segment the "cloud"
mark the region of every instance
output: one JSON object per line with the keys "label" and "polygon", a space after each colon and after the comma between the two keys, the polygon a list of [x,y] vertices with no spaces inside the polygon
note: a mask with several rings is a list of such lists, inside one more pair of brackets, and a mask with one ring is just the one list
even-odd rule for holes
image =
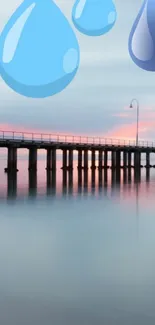
{"label": "cloud", "polygon": [[[105,134],[105,137],[119,139],[127,140],[129,139],[134,140],[136,136],[136,123],[131,123],[127,124],[124,124],[121,126],[113,128],[113,130],[111,130]],[[155,121],[150,121],[144,122],[146,121],[143,121],[139,122],[139,139],[142,140],[148,140],[152,138],[152,131],[154,131],[154,137],[155,135]]]}
{"label": "cloud", "polygon": [[114,54],[113,52],[105,52],[104,49],[97,52],[93,51],[85,52],[87,51],[81,51],[81,65],[87,66],[92,65],[112,65],[110,64],[114,65],[121,62],[124,63],[127,61],[127,57],[125,55],[118,53],[120,52]]}
{"label": "cloud", "polygon": [[[139,114],[139,119],[142,121],[150,121],[154,120],[155,122],[155,111],[153,111],[153,108],[146,108],[142,110],[141,110]],[[132,108],[130,109],[129,107],[128,111],[128,113],[126,109],[126,112],[120,112],[112,114],[112,116],[119,118],[120,118],[125,121],[125,120],[134,119],[136,118],[136,110]]]}
{"label": "cloud", "polygon": [[115,113],[111,115],[115,117],[126,118],[131,117],[131,114],[129,113],[125,113],[121,112],[123,113]]}
{"label": "cloud", "polygon": [[[63,142],[63,140],[65,140],[66,135],[68,137],[68,141],[72,141],[72,137],[75,136],[74,140],[78,142],[79,140],[80,142],[80,137],[83,137],[86,141],[87,137],[86,134],[82,133],[82,134],[67,132],[69,133],[65,134],[62,132],[53,132],[51,129],[47,130],[36,128],[26,128],[23,126],[14,125],[10,124],[0,124],[0,136],[2,136],[2,131],[5,131],[7,136],[12,136],[12,132],[14,132],[14,136],[17,137],[21,137],[23,133],[24,137],[29,137],[31,138],[33,133],[36,139],[40,139],[40,135],[43,134],[43,138],[45,139],[49,139],[49,135],[53,135],[53,139],[57,139],[56,138],[59,134]],[[136,123],[127,123],[122,125],[111,128],[112,129],[108,131],[103,134],[103,133],[98,134],[98,137],[112,138],[119,139],[135,139],[136,129]],[[155,130],[155,121],[140,121],[139,124],[139,135],[140,139],[148,139],[149,141],[149,134],[153,131]],[[91,137],[91,135],[88,136]]]}
{"label": "cloud", "polygon": [[[1,123],[0,128],[6,130],[15,130],[19,132],[57,133],[61,133],[89,135],[94,134],[99,136],[103,134],[112,133],[116,130],[122,130],[123,124],[128,131],[128,125],[134,123],[136,115],[135,108],[130,113],[128,108],[123,108],[120,112],[120,108],[129,103],[132,97],[138,96],[139,101],[148,107],[148,114],[142,116],[142,112],[140,112],[140,119],[148,121],[154,119],[154,114],[149,114],[149,105],[152,106],[155,100],[154,89],[154,75],[143,71],[137,68],[130,59],[128,53],[127,40],[135,14],[140,7],[140,0],[135,1],[122,2],[122,0],[115,0],[119,14],[119,18],[116,25],[110,33],[96,38],[84,36],[75,29],[71,20],[71,13],[73,1],[66,1],[56,0],[57,4],[68,18],[72,27],[76,34],[79,42],[81,53],[81,61],[79,70],[73,82],[61,93],[48,99],[40,100],[35,100],[27,99],[14,92],[0,79],[0,117]],[[2,30],[8,19],[23,0],[6,0],[0,13],[0,29]],[[150,129],[145,125],[146,135],[150,136]],[[117,131],[118,137],[123,135]],[[124,12],[131,13],[125,16]],[[152,127],[152,137],[154,131]]]}

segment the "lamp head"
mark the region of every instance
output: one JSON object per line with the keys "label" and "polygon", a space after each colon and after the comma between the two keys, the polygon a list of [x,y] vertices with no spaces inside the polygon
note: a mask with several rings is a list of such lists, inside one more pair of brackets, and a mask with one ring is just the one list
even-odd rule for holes
{"label": "lamp head", "polygon": [[130,105],[130,108],[133,108],[132,102]]}

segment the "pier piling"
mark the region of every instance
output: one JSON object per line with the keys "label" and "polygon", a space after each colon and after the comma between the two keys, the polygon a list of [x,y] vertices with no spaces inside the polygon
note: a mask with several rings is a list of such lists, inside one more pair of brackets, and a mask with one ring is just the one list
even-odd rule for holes
{"label": "pier piling", "polygon": [[123,153],[123,167],[127,167],[127,152],[125,150]]}
{"label": "pier piling", "polygon": [[102,167],[103,155],[103,151],[101,150],[99,150],[98,157],[98,167],[101,171]]}
{"label": "pier piling", "polygon": [[146,154],[146,166],[147,168],[150,167],[150,153],[148,151]]}
{"label": "pier piling", "polygon": [[111,165],[113,169],[116,167],[116,153],[117,152],[113,151],[111,153]]}
{"label": "pier piling", "polygon": [[88,150],[84,150],[84,169],[87,170],[88,168]]}
{"label": "pier piling", "polygon": [[108,166],[108,152],[106,149],[104,152],[104,168],[107,168]]}
{"label": "pier piling", "polygon": [[132,162],[132,152],[130,150],[128,153],[128,167],[131,168]]}
{"label": "pier piling", "polygon": [[96,168],[95,163],[95,157],[96,159],[95,154],[95,150],[92,150],[91,155],[91,168],[94,169]]}
{"label": "pier piling", "polygon": [[65,149],[63,149],[62,154],[62,167],[63,169],[67,169],[67,150]]}
{"label": "pier piling", "polygon": [[73,151],[71,148],[69,151],[69,166],[68,166],[71,171],[73,168]]}
{"label": "pier piling", "polygon": [[33,147],[29,149],[29,171],[36,171],[37,169],[37,148],[34,147],[33,149]]}
{"label": "pier piling", "polygon": [[120,169],[121,163],[121,152],[120,151],[116,151],[116,169]]}
{"label": "pier piling", "polygon": [[7,164],[7,168],[5,168],[5,172],[14,172],[18,171],[17,168],[17,148],[13,147],[9,147],[8,149]]}
{"label": "pier piling", "polygon": [[82,149],[78,150],[78,168],[81,169],[82,167],[82,150],[80,150]]}

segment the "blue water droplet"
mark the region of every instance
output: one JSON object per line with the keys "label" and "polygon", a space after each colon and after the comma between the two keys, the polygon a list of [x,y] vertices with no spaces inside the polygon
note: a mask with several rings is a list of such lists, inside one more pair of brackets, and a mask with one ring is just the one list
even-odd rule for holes
{"label": "blue water droplet", "polygon": [[73,8],[72,15],[72,19],[75,26],[80,32],[85,34],[89,36],[99,36],[104,34],[108,32],[114,25],[116,21],[117,15],[115,6],[112,0],[77,0],[74,5]]}
{"label": "blue water droplet", "polygon": [[3,79],[12,89],[21,94],[28,97],[41,98],[51,96],[63,90],[73,79],[77,71],[79,64],[79,46],[75,35],[69,23],[60,10],[52,0],[25,0],[15,12],[5,27],[0,37],[0,74]]}
{"label": "blue water droplet", "polygon": [[132,28],[129,38],[129,52],[132,59],[136,65],[145,70],[150,71],[155,71],[155,1],[153,0],[145,0]]}

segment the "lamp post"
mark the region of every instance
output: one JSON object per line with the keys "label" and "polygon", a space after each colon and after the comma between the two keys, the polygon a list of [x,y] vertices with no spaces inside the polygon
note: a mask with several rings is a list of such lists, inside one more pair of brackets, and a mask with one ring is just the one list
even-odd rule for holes
{"label": "lamp post", "polygon": [[139,103],[137,99],[135,98],[133,99],[132,99],[130,104],[130,108],[131,108],[135,107],[133,106],[135,101],[136,105],[137,115],[137,123],[136,138],[136,146],[138,146],[138,133],[139,129],[138,131],[139,127]]}
{"label": "lamp post", "polygon": [[[137,222],[136,227],[136,231],[137,241],[139,237],[139,193],[138,182],[136,182],[136,220]],[[130,108],[134,108],[134,102],[136,105],[137,115],[137,119],[136,136],[136,146],[138,146],[139,124],[139,103],[137,99],[135,98],[133,99],[132,99],[130,104]]]}

